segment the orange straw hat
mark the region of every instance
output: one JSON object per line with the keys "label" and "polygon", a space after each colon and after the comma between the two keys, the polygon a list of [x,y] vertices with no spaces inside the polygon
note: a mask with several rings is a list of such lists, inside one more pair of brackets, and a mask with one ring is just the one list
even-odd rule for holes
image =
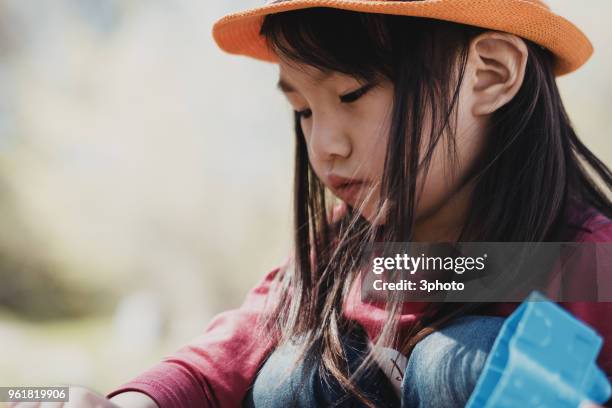
{"label": "orange straw hat", "polygon": [[428,0],[412,1],[390,0],[268,0],[266,5],[227,15],[216,22],[213,27],[213,37],[220,48],[228,53],[249,56],[263,61],[278,62],[277,56],[267,47],[265,40],[259,33],[263,19],[266,15],[294,10],[321,7],[349,10],[360,12],[415,16],[455,22],[514,34],[534,42],[550,50],[556,57],[554,72],[558,76],[572,72],[584,64],[593,53],[593,47],[586,35],[572,23],[551,11],[549,7],[541,0]]}

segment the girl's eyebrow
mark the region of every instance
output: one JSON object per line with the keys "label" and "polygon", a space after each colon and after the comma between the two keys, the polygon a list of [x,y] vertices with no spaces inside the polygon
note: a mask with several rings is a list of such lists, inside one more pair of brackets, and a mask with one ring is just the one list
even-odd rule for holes
{"label": "girl's eyebrow", "polygon": [[282,78],[279,78],[277,85],[277,88],[281,91],[286,94],[288,93],[292,93],[296,92],[295,88],[287,82]]}
{"label": "girl's eyebrow", "polygon": [[[277,88],[286,94],[289,93],[293,93],[297,92],[295,88],[284,78],[280,77],[277,83]],[[315,77],[315,83],[319,83],[323,81],[333,75],[333,71],[325,71]]]}

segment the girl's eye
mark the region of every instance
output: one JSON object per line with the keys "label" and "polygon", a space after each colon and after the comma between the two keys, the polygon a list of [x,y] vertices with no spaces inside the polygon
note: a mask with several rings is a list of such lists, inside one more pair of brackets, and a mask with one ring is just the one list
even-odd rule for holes
{"label": "girl's eye", "polygon": [[351,103],[356,101],[357,100],[375,86],[375,83],[372,82],[354,91],[341,96],[340,97],[341,102],[346,103]]}
{"label": "girl's eye", "polygon": [[309,109],[303,109],[305,110],[297,111],[296,112],[300,119],[304,118],[305,119],[309,118],[312,114],[312,111]]}
{"label": "girl's eye", "polygon": [[[351,103],[356,101],[374,87],[376,86],[376,82],[371,82],[354,91],[340,96],[340,101],[343,103]],[[299,111],[295,111],[299,118],[300,119],[307,119],[311,117],[312,113],[311,109],[306,109]]]}

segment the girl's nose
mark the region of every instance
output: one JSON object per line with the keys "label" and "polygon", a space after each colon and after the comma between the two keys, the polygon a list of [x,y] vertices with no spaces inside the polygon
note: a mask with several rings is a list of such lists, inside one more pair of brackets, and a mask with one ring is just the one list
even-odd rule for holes
{"label": "girl's nose", "polygon": [[315,119],[310,136],[309,147],[311,158],[323,161],[330,161],[339,158],[347,158],[351,155],[353,147],[351,139],[348,130],[348,126],[344,126],[340,120],[336,119],[331,115],[333,117]]}

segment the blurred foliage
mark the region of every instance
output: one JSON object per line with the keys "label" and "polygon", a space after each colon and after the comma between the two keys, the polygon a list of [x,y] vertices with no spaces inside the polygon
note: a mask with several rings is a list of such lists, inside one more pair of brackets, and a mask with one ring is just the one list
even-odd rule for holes
{"label": "blurred foliage", "polygon": [[32,321],[43,321],[53,319],[78,318],[93,314],[108,313],[112,310],[112,306],[116,301],[116,296],[99,288],[68,279],[59,266],[46,258],[44,249],[26,225],[19,217],[16,204],[7,185],[0,180],[0,238],[0,306],[18,317]]}
{"label": "blurred foliage", "polygon": [[76,286],[61,278],[62,274],[43,261],[29,259],[17,258],[9,251],[0,248],[0,300],[0,306],[4,307],[21,318],[33,321],[42,321],[52,319],[79,318],[93,314],[110,313],[116,300],[111,294],[101,292],[99,288],[91,287]]}

